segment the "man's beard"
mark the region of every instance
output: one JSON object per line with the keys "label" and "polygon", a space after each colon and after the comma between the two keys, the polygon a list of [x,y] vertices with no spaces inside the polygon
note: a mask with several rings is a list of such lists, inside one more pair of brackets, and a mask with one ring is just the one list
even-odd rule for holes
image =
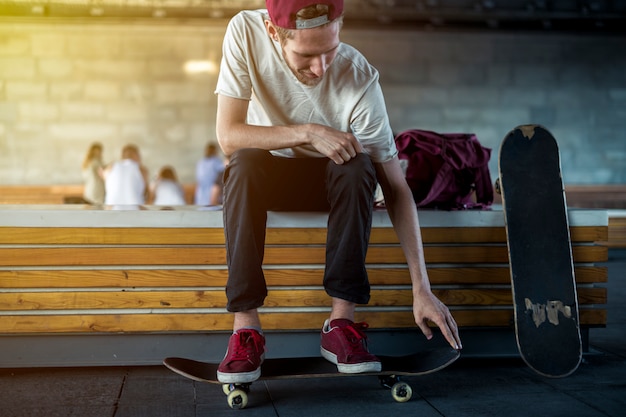
{"label": "man's beard", "polygon": [[298,81],[307,86],[312,87],[316,86],[322,81],[322,77],[318,77],[312,78],[308,77],[301,73],[293,67],[285,55],[284,50],[283,51],[283,58],[285,62]]}

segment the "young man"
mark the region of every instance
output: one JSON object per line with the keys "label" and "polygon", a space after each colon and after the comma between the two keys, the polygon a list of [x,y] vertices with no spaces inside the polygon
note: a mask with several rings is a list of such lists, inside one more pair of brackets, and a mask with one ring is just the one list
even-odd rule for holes
{"label": "young man", "polygon": [[381,370],[380,360],[366,350],[365,323],[354,323],[355,306],[369,301],[369,285],[365,267],[365,259],[371,226],[374,193],[378,180],[383,190],[388,211],[408,261],[413,287],[415,321],[429,340],[433,336],[427,322],[433,320],[452,347],[461,349],[457,326],[448,309],[431,292],[426,270],[416,207],[400,167],[377,72],[357,50],[340,42],[339,35],[343,20],[343,0],[266,0],[267,10],[241,12],[232,19],[225,34],[223,56],[218,83],[217,138],[225,154],[231,158],[224,175],[224,217],[229,279],[226,288],[228,310],[234,313],[234,332],[230,339],[227,353],[218,370],[218,379],[224,383],[251,382],[259,377],[265,343],[257,310],[264,302],[267,291],[262,269],[267,210],[329,211],[324,287],[332,300],[332,311],[321,332],[321,352],[324,357],[337,365],[340,372],[356,373]]}

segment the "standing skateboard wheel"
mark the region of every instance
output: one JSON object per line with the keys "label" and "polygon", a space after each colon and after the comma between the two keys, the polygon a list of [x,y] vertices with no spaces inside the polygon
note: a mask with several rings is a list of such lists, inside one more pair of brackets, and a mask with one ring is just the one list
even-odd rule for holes
{"label": "standing skateboard wheel", "polygon": [[391,394],[393,399],[397,402],[406,402],[410,400],[412,396],[412,388],[408,383],[404,382],[396,382],[391,388]]}
{"label": "standing skateboard wheel", "polygon": [[227,398],[228,404],[231,409],[243,409],[247,406],[248,402],[248,394],[242,389],[236,388],[229,392]]}
{"label": "standing skateboard wheel", "polygon": [[234,388],[233,384],[223,384],[222,387],[224,394],[226,395],[230,394],[230,393]]}

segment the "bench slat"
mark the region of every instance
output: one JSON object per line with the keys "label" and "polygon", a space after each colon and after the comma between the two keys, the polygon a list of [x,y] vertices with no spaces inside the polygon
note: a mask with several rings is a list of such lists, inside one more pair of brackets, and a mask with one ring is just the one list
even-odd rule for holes
{"label": "bench slat", "polygon": [[36,245],[48,244],[71,245],[145,245],[156,244],[163,245],[224,244],[224,232],[222,228],[186,228],[182,231],[177,228],[123,228],[119,227],[103,228],[59,227],[52,228],[42,227],[2,227],[0,231],[0,244],[27,244]]}
{"label": "bench slat", "polygon": [[[90,333],[116,333],[125,332],[142,333],[163,332],[232,331],[232,314],[224,312],[213,314],[198,313],[182,314],[102,314],[1,316],[0,325],[0,334]],[[260,315],[264,330],[319,330],[329,313],[325,312],[295,312],[288,314],[263,311]],[[492,309],[490,310],[453,310],[453,315],[459,326],[500,327],[511,327],[513,320],[513,311],[509,309]],[[371,328],[413,328],[417,331],[412,312],[408,311],[394,312],[358,311],[355,320],[368,322]],[[604,326],[606,322],[606,310],[595,310],[580,309],[580,323],[585,326]]]}
{"label": "bench slat", "polygon": [[[228,275],[227,271],[225,267],[218,269],[119,269],[109,270],[95,269],[73,270],[0,270],[0,287],[9,289],[18,288],[126,288],[159,287],[165,288],[178,287],[204,287],[208,286],[225,287]],[[450,266],[446,267],[428,267],[429,278],[433,285],[462,285],[466,284],[505,285],[510,284],[510,273],[508,267],[502,266],[461,267]],[[268,286],[300,286],[321,285],[324,271],[321,267],[304,269],[295,267],[294,269],[265,269],[265,275]],[[368,267],[369,282],[373,285],[407,285],[411,283],[409,272],[404,268],[388,268]],[[577,283],[600,283],[607,281],[607,267],[576,266],[575,271]]]}
{"label": "bench slat", "polygon": [[598,240],[611,247],[620,248],[626,248],[626,216],[622,215],[621,217],[617,216],[613,217],[609,217],[609,221],[608,234],[606,241],[603,238]]}
{"label": "bench slat", "polygon": [[[49,244],[72,245],[146,245],[150,244],[169,245],[224,245],[224,233],[222,228],[186,228],[183,233],[177,228],[123,228],[119,227],[101,228],[61,227],[57,228],[37,227],[0,227],[0,244]],[[422,229],[423,243],[506,243],[506,233],[504,227],[474,227],[470,228],[458,227],[435,227]],[[309,245],[313,244],[321,245],[326,243],[326,228],[267,228],[266,245],[292,245],[296,244]],[[608,228],[600,226],[570,227],[572,242],[591,242],[608,240]],[[370,244],[398,244],[398,238],[393,228],[372,228]]]}
{"label": "bench slat", "polygon": [[[115,265],[224,265],[226,261],[225,247],[199,247],[195,246],[180,248],[154,247],[52,247],[0,248],[0,266],[61,266],[65,265],[80,266]],[[508,263],[508,255],[506,246],[426,246],[423,252],[428,263]],[[293,247],[274,247],[266,247],[265,256],[265,265],[304,264],[325,264],[325,246]],[[406,263],[402,249],[398,246],[382,246],[372,245],[368,251],[366,262],[375,264]],[[602,262],[608,260],[608,248],[600,246],[573,246],[574,262]]]}
{"label": "bench slat", "polygon": [[[67,310],[130,309],[180,309],[203,308],[226,308],[226,296],[222,289],[211,290],[177,291],[90,291],[54,292],[22,292],[0,293],[0,311]],[[433,292],[441,301],[450,306],[512,306],[512,295],[510,289],[441,289],[434,288]],[[277,307],[331,307],[331,299],[323,289],[296,289],[282,290],[271,289],[263,305],[268,308]],[[381,289],[373,288],[369,307],[411,307],[413,302],[412,290],[408,289]],[[578,288],[579,304],[606,304],[606,288]]]}

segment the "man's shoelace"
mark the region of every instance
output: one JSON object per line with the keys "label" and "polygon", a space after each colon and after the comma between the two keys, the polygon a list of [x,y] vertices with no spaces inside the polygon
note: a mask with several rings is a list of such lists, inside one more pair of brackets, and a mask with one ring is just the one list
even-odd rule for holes
{"label": "man's shoelace", "polygon": [[367,350],[367,337],[363,331],[369,327],[368,323],[363,322],[359,323],[355,323],[341,328],[349,343],[353,353],[365,353],[370,354]]}
{"label": "man's shoelace", "polygon": [[255,356],[255,352],[260,352],[256,355],[259,357],[263,350],[263,342],[260,336],[252,332],[244,332],[237,333],[239,339],[238,343],[235,343],[235,348],[232,353],[231,357],[231,361],[237,361],[246,360],[252,363],[251,357]]}

